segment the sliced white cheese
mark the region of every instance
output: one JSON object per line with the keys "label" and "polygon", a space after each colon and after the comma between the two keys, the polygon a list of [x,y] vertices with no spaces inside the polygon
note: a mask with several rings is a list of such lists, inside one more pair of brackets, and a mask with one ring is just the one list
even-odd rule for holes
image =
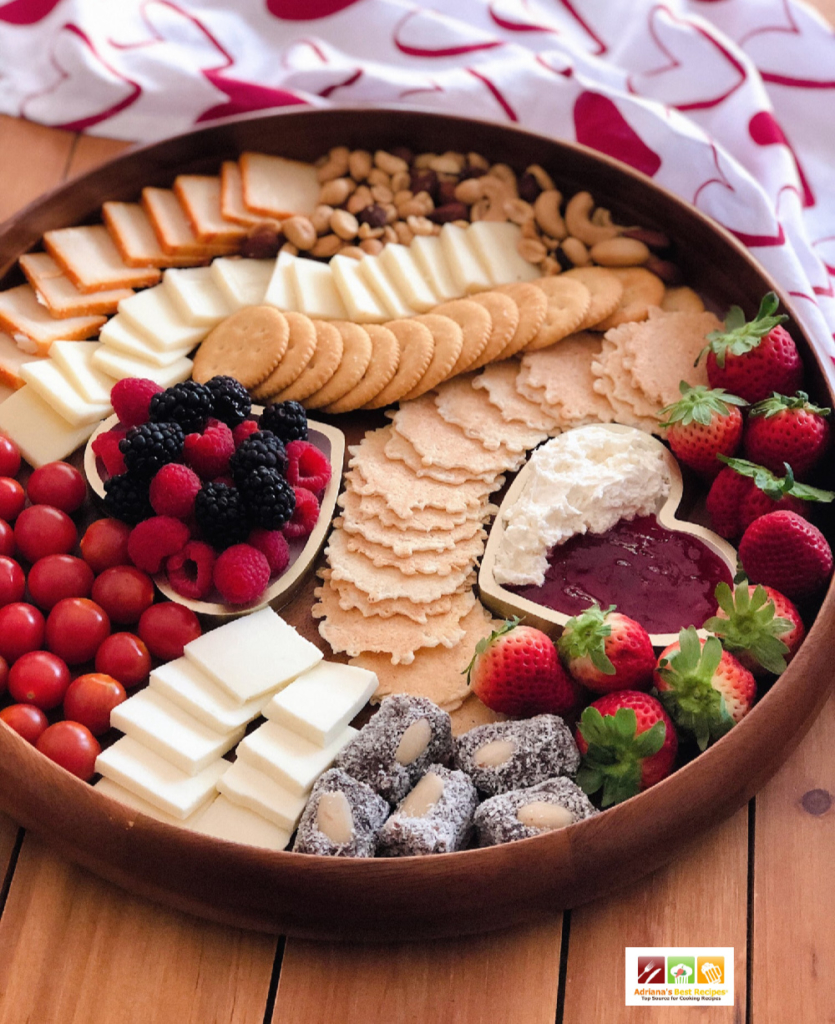
{"label": "sliced white cheese", "polygon": [[28,385],[16,391],[0,404],[0,431],[14,441],[27,462],[35,468],[51,462],[64,459],[87,441],[96,426],[93,422],[74,428]]}
{"label": "sliced white cheese", "polygon": [[292,793],[268,776],[250,764],[239,759],[229,769],[217,783],[218,790],[232,802],[259,814],[280,828],[293,833],[306,803],[306,796]]}
{"label": "sliced white cheese", "polygon": [[450,267],[445,255],[440,236],[415,236],[410,245],[410,250],[414,257],[416,264],[423,274],[429,284],[442,302],[461,297],[461,292],[453,279]]}
{"label": "sliced white cheese", "polygon": [[291,268],[298,258],[286,252],[281,252],[277,259],[263,299],[263,303],[275,306],[281,310],[292,311],[299,311],[300,307],[295,285],[295,277],[291,272]]}
{"label": "sliced white cheese", "polygon": [[492,283],[476,254],[475,248],[470,241],[468,230],[447,222],[442,228],[440,237],[444,254],[448,262],[453,279],[461,295],[489,289]]}
{"label": "sliced white cheese", "polygon": [[96,761],[96,771],[182,821],[210,800],[216,791],[218,781],[230,766],[228,761],[217,759],[196,775],[189,775],[130,736],[123,736],[99,755]]}
{"label": "sliced white cheese", "polygon": [[117,314],[109,320],[100,333],[100,343],[131,358],[145,361],[157,367],[167,367],[188,355],[193,347],[190,343],[181,348],[162,350],[152,348],[145,337],[135,330]]}
{"label": "sliced white cheese", "polygon": [[184,820],[155,806],[145,799],[106,777],[101,777],[93,787],[96,791],[121,803],[133,810],[160,821],[174,825],[191,827],[205,812],[207,807],[201,808]]}
{"label": "sliced white cheese", "polygon": [[159,350],[181,349],[189,344],[193,346],[202,341],[208,332],[207,326],[190,324],[182,316],[174,305],[169,293],[162,284],[135,294],[119,303],[118,312],[139,333],[147,338],[150,345]]}
{"label": "sliced white cheese", "polygon": [[423,275],[409,247],[400,244],[388,243],[378,257],[381,265],[407,305],[421,312],[427,312],[440,303],[440,296],[435,293]]}
{"label": "sliced white cheese", "polygon": [[169,269],[163,273],[163,287],[171,299],[177,311],[185,322],[192,325],[211,328],[230,315],[234,308],[216,282],[210,267],[193,267],[195,268]]}
{"label": "sliced white cheese", "polygon": [[57,412],[73,427],[82,427],[86,425],[94,425],[113,412],[109,399],[102,403],[91,403],[77,390],[64,371],[53,359],[40,361],[25,364],[20,368],[21,378],[52,408]]}
{"label": "sliced white cheese", "polygon": [[291,792],[303,794],[309,791],[318,777],[330,767],[340,750],[357,734],[357,730],[350,727],[344,728],[331,743],[323,747],[308,740],[272,721],[268,721],[248,735],[238,746],[237,757],[266,773]]}
{"label": "sliced white cheese", "polygon": [[338,291],[352,321],[359,323],[381,323],[388,318],[385,311],[363,279],[359,261],[347,256],[335,255],[329,263]]}
{"label": "sliced white cheese", "polygon": [[200,813],[191,827],[195,831],[227,841],[275,850],[285,849],[289,842],[292,833],[289,829],[279,827],[259,814],[243,806],[233,803],[227,796],[219,795],[205,810]]}
{"label": "sliced white cheese", "polygon": [[471,224],[467,231],[469,239],[480,263],[486,272],[493,285],[507,284],[533,280],[539,277],[541,273],[537,266],[524,259],[517,250],[517,245],[521,235],[521,227],[511,222],[478,221]]}
{"label": "sliced white cheese", "polygon": [[50,356],[62,370],[81,395],[89,402],[110,405],[110,391],[113,385],[113,380],[96,368],[92,361],[100,343],[94,342],[55,341],[51,347]]}
{"label": "sliced white cheese", "polygon": [[388,318],[396,318],[412,316],[417,312],[408,305],[386,272],[378,257],[368,256],[359,262],[361,276],[386,312]]}
{"label": "sliced white cheese", "polygon": [[320,746],[327,746],[335,740],[367,702],[378,686],[376,673],[361,668],[328,661],[323,661],[309,671],[300,676],[272,698],[263,710],[265,717]]}
{"label": "sliced white cheese", "polygon": [[150,689],[157,691],[218,733],[229,733],[241,728],[257,717],[268,698],[263,696],[241,705],[236,703],[208,676],[185,656],[153,669],[150,676]]}
{"label": "sliced white cheese", "polygon": [[180,357],[170,365],[159,366],[145,360],[130,356],[106,345],[101,345],[93,358],[94,365],[105,373],[117,380],[129,377],[137,377],[151,379],[165,388],[190,378],[193,364],[190,358]]}
{"label": "sliced white cheese", "polygon": [[262,304],[265,300],[266,291],[276,265],[276,259],[259,260],[242,258],[221,257],[213,260],[210,270],[213,278],[233,310],[247,306]]}
{"label": "sliced white cheese", "polygon": [[293,279],[299,310],[310,317],[328,320],[346,318],[348,313],[338,291],[330,265],[307,259],[300,258],[295,260],[291,266],[290,273]]}
{"label": "sliced white cheese", "polygon": [[322,651],[302,637],[270,608],[266,608],[234,620],[193,640],[184,647],[185,655],[224,690],[239,705],[281,688],[322,660]]}

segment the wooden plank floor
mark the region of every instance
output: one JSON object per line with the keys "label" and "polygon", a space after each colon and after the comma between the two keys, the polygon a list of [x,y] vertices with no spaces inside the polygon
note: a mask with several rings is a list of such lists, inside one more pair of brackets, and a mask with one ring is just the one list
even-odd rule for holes
{"label": "wooden plank floor", "polygon": [[[705,1022],[771,1024],[835,1022],[835,741],[835,702],[831,701],[805,741],[752,806],[695,843],[681,860],[611,899],[580,908],[553,922],[485,937],[418,945],[350,946],[275,939],[209,924],[135,898],[62,860],[41,843],[21,834],[12,822],[0,815],[0,1000],[0,1024],[321,1024],[605,1024]],[[732,1009],[644,1008],[630,1011],[623,1007],[625,945],[733,945],[736,959],[736,1006]],[[51,187],[121,151],[125,144],[74,135],[0,117],[0,221]]]}

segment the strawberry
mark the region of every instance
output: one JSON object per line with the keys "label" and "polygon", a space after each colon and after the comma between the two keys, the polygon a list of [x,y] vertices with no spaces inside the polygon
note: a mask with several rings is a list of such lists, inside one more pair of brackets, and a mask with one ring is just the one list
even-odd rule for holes
{"label": "strawberry", "polygon": [[712,483],[706,499],[706,507],[713,530],[725,539],[733,539],[742,533],[739,514],[739,510],[743,497],[748,495],[752,481],[736,472],[729,466],[725,466]]}
{"label": "strawberry", "polygon": [[708,344],[699,358],[707,351],[707,376],[712,388],[723,387],[750,402],[761,401],[774,391],[784,394],[794,394],[802,385],[803,367],[795,344],[788,332],[780,325],[788,319],[785,315],[774,315],[780,303],[774,292],[770,292],[763,298],[754,321],[746,322],[741,307],[733,306],[726,317],[725,330],[712,332],[707,335]]}
{"label": "strawberry", "polygon": [[751,461],[761,464],[779,475],[785,462],[789,464],[798,478],[805,477],[824,455],[829,439],[829,427],[825,418],[831,411],[827,408],[821,408],[810,403],[806,394],[800,390],[793,398],[776,393],[750,407],[743,439],[743,451]]}
{"label": "strawberry", "polygon": [[485,705],[495,711],[510,715],[526,717],[545,713],[563,715],[579,703],[580,689],[560,664],[555,646],[547,635],[534,627],[520,626],[518,618],[507,622],[477,644],[474,656],[466,670],[471,689]]}
{"label": "strawberry", "polygon": [[659,415],[668,417],[660,423],[667,428],[666,438],[673,452],[679,460],[692,469],[708,477],[716,476],[721,468],[717,460],[718,455],[733,455],[740,443],[743,426],[742,416],[737,406],[746,405],[744,400],[719,388],[711,390],[701,385],[692,386],[681,380],[679,388],[682,396],[680,400],[660,410]]}
{"label": "strawberry", "polygon": [[777,511],[758,518],[747,528],[739,545],[740,562],[749,580],[773,587],[793,600],[811,595],[823,588],[832,574],[833,558],[831,548],[820,530],[799,515],[790,511]]}
{"label": "strawberry", "polygon": [[805,634],[804,626],[798,611],[790,600],[772,588],[743,582],[737,586],[733,593],[726,583],[717,584],[715,595],[719,606],[716,615],[706,621],[703,627],[718,636],[726,650],[731,652],[754,676],[769,672],[780,675],[797,650]]}
{"label": "strawberry", "polygon": [[704,750],[710,741],[718,739],[727,732],[749,712],[756,696],[756,683],[753,675],[731,654],[723,649],[718,637],[700,638],[695,628],[691,626],[680,631],[679,640],[666,648],[659,658],[654,680],[662,703],[678,727],[694,735],[700,750]]}
{"label": "strawberry", "polygon": [[640,623],[616,611],[614,604],[604,611],[595,603],[580,615],[569,619],[558,641],[558,650],[568,671],[574,679],[596,693],[606,693],[618,690],[649,689],[656,658],[649,635]]}
{"label": "strawberry", "polygon": [[584,709],[576,733],[576,741],[583,759],[576,781],[589,796],[602,788],[602,804],[604,808],[633,796],[665,778],[671,772],[678,746],[678,739],[673,723],[658,700],[646,693],[632,690],[622,690],[606,695]]}

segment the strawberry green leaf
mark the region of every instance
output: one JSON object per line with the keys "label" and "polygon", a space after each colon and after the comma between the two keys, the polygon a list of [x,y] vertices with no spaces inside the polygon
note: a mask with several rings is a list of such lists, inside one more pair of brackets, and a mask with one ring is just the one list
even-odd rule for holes
{"label": "strawberry green leaf", "polygon": [[743,477],[752,479],[756,487],[774,501],[779,501],[782,497],[789,495],[805,501],[824,503],[832,502],[835,497],[835,492],[819,489],[796,481],[790,465],[784,462],[786,474],[782,479],[766,468],[744,459],[733,458],[719,454],[717,458]]}
{"label": "strawberry green leaf", "polygon": [[597,603],[593,604],[578,616],[570,618],[566,623],[562,633],[557,642],[558,651],[570,669],[571,663],[584,657],[588,656],[597,670],[605,675],[614,675],[616,670],[606,653],[606,639],[612,634],[612,627],[607,621],[607,616],[615,610],[615,604],[603,611]]}
{"label": "strawberry green leaf", "polygon": [[635,795],[641,789],[642,762],[657,753],[664,744],[666,737],[666,723],[658,720],[649,730],[637,733],[637,716],[632,708],[619,708],[614,715],[602,716],[597,708],[587,707],[583,712],[578,729],[588,744],[577,779],[578,784],[589,795],[603,788],[602,806],[606,807]]}
{"label": "strawberry green leaf", "polygon": [[775,602],[769,598],[763,586],[757,585],[751,597],[747,583],[738,586],[732,595],[728,585],[723,583],[716,587],[716,599],[725,616],[715,616],[705,621],[704,628],[718,636],[725,649],[732,653],[748,651],[765,670],[778,675],[785,671],[786,665],[785,655],[790,651],[781,638],[793,630],[794,624],[787,618],[776,616]]}
{"label": "strawberry green leaf", "polygon": [[661,420],[661,425],[668,427],[674,423],[679,423],[683,426],[687,426],[694,422],[704,425],[709,425],[714,416],[727,417],[730,413],[730,406],[743,406],[747,404],[745,400],[735,395],[728,393],[722,388],[710,389],[703,385],[692,386],[682,379],[679,388],[682,398],[676,402],[661,409],[658,414],[659,418],[666,415],[667,420]]}
{"label": "strawberry green leaf", "polygon": [[718,366],[724,368],[727,355],[741,356],[757,347],[763,338],[769,334],[774,328],[787,321],[788,317],[784,315],[775,315],[780,302],[774,292],[769,292],[763,297],[756,318],[746,323],[743,311],[737,306],[733,306],[725,318],[724,330],[711,332],[706,337],[708,344],[697,359],[697,363],[708,350],[712,350],[715,355]]}
{"label": "strawberry green leaf", "polygon": [[489,637],[482,638],[476,645],[473,657],[466,668],[462,670],[461,675],[466,673],[468,684],[471,682],[471,678],[474,667],[478,659],[481,655],[485,654],[492,644],[501,637],[507,634],[517,626],[522,620],[518,616],[504,622],[498,629],[492,632]]}
{"label": "strawberry green leaf", "polygon": [[831,409],[817,406],[809,401],[808,395],[804,392],[798,391],[795,396],[787,396],[774,392],[767,398],[752,405],[749,410],[749,417],[761,416],[765,418],[770,418],[782,412],[789,410],[798,410],[824,417],[829,416]]}
{"label": "strawberry green leaf", "polygon": [[604,774],[602,771],[583,766],[578,771],[576,778],[577,785],[588,795],[590,796],[597,792],[602,787],[604,779]]}

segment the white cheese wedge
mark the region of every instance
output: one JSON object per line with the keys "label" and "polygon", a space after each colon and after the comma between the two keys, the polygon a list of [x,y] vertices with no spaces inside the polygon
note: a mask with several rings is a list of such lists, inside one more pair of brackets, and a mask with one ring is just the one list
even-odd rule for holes
{"label": "white cheese wedge", "polygon": [[308,740],[272,721],[268,721],[247,736],[239,745],[237,751],[238,759],[247,762],[267,774],[291,792],[303,794],[309,791],[318,777],[330,767],[340,750],[357,734],[358,730],[348,727],[344,728],[331,743],[323,747]]}
{"label": "white cheese wedge", "polygon": [[93,357],[99,346],[99,342],[56,341],[51,347],[50,356],[61,369],[80,394],[88,401],[95,404],[110,404],[110,391],[113,385],[113,380],[96,368],[92,361]]}
{"label": "white cheese wedge", "polygon": [[137,293],[119,303],[118,312],[136,331],[148,339],[150,346],[160,350],[181,349],[189,344],[193,346],[202,341],[208,332],[207,326],[188,323],[176,308],[165,286],[160,285]]}
{"label": "white cheese wedge", "polygon": [[258,260],[254,259],[221,257],[214,260],[211,265],[211,275],[233,311],[246,306],[262,304],[265,300],[266,291],[276,265],[276,259]]}
{"label": "white cheese wedge", "polygon": [[277,259],[263,299],[263,303],[275,306],[281,310],[292,311],[299,311],[300,307],[295,284],[295,276],[291,272],[291,268],[298,258],[286,252],[281,252]]}
{"label": "white cheese wedge", "polygon": [[182,821],[190,816],[213,797],[220,777],[230,768],[229,762],[218,758],[196,775],[189,775],[130,736],[123,736],[99,755],[96,761],[96,771]]}
{"label": "white cheese wedge", "polygon": [[224,774],[217,784],[217,789],[233,803],[248,809],[262,816],[280,828],[293,833],[306,803],[306,796],[292,793],[268,776],[250,764],[239,759]]}
{"label": "white cheese wedge", "polygon": [[444,253],[440,236],[415,236],[410,245],[410,249],[416,264],[441,302],[461,297],[461,293],[452,276],[451,269]]}
{"label": "white cheese wedge", "polygon": [[534,280],[542,275],[540,270],[521,256],[516,248],[521,235],[521,228],[516,224],[509,222],[476,221],[467,230],[467,234],[478,259],[493,285],[507,284]]}
{"label": "white cheese wedge", "polygon": [[88,439],[95,427],[95,423],[73,426],[59,414],[28,385],[12,393],[0,406],[0,431],[15,442],[26,461],[35,468],[67,457]]}
{"label": "white cheese wedge", "polygon": [[427,312],[440,302],[440,296],[436,294],[418,266],[410,248],[400,244],[389,243],[380,254],[378,259],[392,282],[403,298],[406,304],[420,312]]}
{"label": "white cheese wedge", "polygon": [[387,314],[370,289],[363,278],[359,261],[348,256],[336,255],[331,260],[329,265],[336,285],[351,320],[358,323],[381,323],[387,319]]}
{"label": "white cheese wedge", "polygon": [[337,319],[346,319],[348,312],[340,296],[329,264],[321,263],[311,260],[299,258],[291,266],[290,273],[293,279],[300,311],[311,317],[328,320]]}
{"label": "white cheese wedge", "polygon": [[447,222],[442,228],[440,237],[444,254],[449,264],[452,277],[461,295],[489,289],[492,283],[486,271],[482,266],[470,241],[468,230]]}
{"label": "white cheese wedge", "polygon": [[289,842],[292,833],[288,829],[279,827],[259,814],[243,806],[233,803],[227,796],[219,795],[205,810],[201,812],[191,827],[195,831],[227,841],[275,850],[285,849]]}
{"label": "white cheese wedge", "polygon": [[213,679],[239,705],[281,688],[322,660],[322,652],[299,634],[269,607],[234,620],[193,640],[185,646],[185,656]]}
{"label": "white cheese wedge", "polygon": [[117,380],[129,377],[137,377],[151,379],[165,388],[190,378],[193,364],[191,359],[179,356],[176,361],[168,365],[161,366],[140,358],[130,356],[107,345],[101,345],[93,358],[94,365],[105,373]]}
{"label": "white cheese wedge", "polygon": [[109,320],[100,333],[100,342],[107,347],[134,359],[145,361],[157,367],[168,367],[187,356],[194,348],[190,343],[181,348],[162,350],[152,348],[145,337],[135,330],[117,314]]}
{"label": "white cheese wedge", "polygon": [[153,669],[150,676],[150,689],[158,692],[218,733],[228,733],[240,729],[259,715],[268,698],[263,696],[241,705],[234,702],[217,684],[185,656]]}
{"label": "white cheese wedge", "polygon": [[148,801],[108,778],[102,777],[93,787],[96,791],[121,803],[133,810],[160,821],[173,825],[193,827],[193,823],[197,821],[206,811],[209,805],[201,808],[184,820],[155,806]]}
{"label": "white cheese wedge", "polygon": [[111,711],[111,726],[121,730],[188,774],[195,775],[234,746],[243,736],[244,728],[225,733],[217,732],[195,718],[179,706],[157,691],[147,688],[132,696]]}
{"label": "white cheese wedge", "polygon": [[388,318],[396,318],[412,316],[417,311],[409,306],[386,272],[378,257],[368,256],[359,262],[361,276],[384,309]]}
{"label": "white cheese wedge", "polygon": [[264,709],[264,717],[320,746],[327,746],[335,740],[367,702],[378,686],[376,673],[357,667],[324,661],[300,676],[271,699]]}
{"label": "white cheese wedge", "polygon": [[113,411],[109,399],[102,403],[91,403],[78,391],[61,367],[52,359],[24,364],[20,370],[22,379],[52,408],[58,413],[73,427],[79,427],[96,424]]}
{"label": "white cheese wedge", "polygon": [[209,267],[193,267],[195,268],[172,269],[166,270],[163,275],[163,287],[171,299],[178,313],[186,323],[196,326],[212,328],[231,313],[234,307],[230,304],[216,282]]}

